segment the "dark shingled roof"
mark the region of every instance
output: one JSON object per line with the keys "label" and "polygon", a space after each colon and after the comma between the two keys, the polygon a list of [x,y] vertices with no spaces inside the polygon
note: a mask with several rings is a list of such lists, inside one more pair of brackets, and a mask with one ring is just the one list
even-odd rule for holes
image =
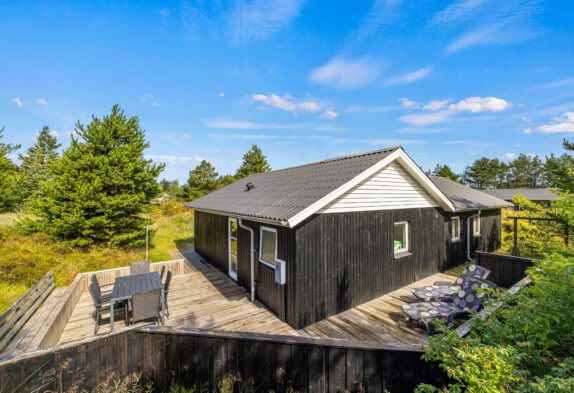
{"label": "dark shingled roof", "polygon": [[[187,207],[233,215],[285,222],[311,205],[354,178],[400,148],[396,147],[367,153],[352,155],[274,171],[246,177],[198,199],[188,203]],[[246,192],[247,183],[253,183],[254,188]]]}
{"label": "dark shingled roof", "polygon": [[483,192],[501,199],[508,201],[512,201],[514,196],[519,194],[532,201],[550,201],[558,199],[558,195],[556,192],[552,192],[547,188],[517,188],[513,189],[491,189],[483,190]]}
{"label": "dark shingled roof", "polygon": [[435,185],[451,200],[457,211],[490,208],[499,208],[512,207],[513,205],[503,200],[461,184],[442,177],[430,176],[430,178]]}

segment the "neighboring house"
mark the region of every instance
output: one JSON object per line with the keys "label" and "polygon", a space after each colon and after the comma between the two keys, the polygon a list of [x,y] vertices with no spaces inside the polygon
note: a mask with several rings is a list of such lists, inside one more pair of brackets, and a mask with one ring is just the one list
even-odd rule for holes
{"label": "neighboring house", "polygon": [[463,260],[476,249],[491,251],[500,246],[500,208],[510,206],[506,202],[445,179],[427,177],[401,147],[389,149],[343,157],[247,177],[192,202],[187,206],[195,209],[195,247],[197,252],[236,281],[293,327],[300,328],[438,272],[455,263]]}
{"label": "neighboring house", "polygon": [[[517,188],[513,189],[489,189],[483,190],[483,192],[503,200],[513,203],[514,196],[521,195],[527,199],[545,206],[549,206],[551,201],[558,199],[558,193],[554,192],[547,188]],[[515,205],[515,210],[520,210],[520,206]]]}

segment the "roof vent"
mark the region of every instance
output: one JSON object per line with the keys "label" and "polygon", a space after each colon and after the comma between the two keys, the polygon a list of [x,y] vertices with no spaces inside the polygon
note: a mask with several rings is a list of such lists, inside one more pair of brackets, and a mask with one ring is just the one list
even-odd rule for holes
{"label": "roof vent", "polygon": [[255,188],[255,185],[251,182],[250,182],[245,185],[246,188],[245,191],[249,191]]}

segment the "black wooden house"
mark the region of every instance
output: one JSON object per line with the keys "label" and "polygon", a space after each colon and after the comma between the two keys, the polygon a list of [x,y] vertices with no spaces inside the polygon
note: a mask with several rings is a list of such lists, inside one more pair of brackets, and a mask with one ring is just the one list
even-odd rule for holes
{"label": "black wooden house", "polygon": [[208,261],[250,291],[253,299],[257,298],[293,327],[300,328],[443,270],[470,257],[475,250],[492,251],[500,246],[501,208],[510,207],[509,203],[446,179],[426,176],[402,148],[398,147],[317,162],[247,177],[186,205],[195,209],[195,250]]}

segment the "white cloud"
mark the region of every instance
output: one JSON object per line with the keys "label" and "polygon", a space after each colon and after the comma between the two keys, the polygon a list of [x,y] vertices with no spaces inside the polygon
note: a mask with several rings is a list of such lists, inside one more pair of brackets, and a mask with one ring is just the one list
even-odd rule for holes
{"label": "white cloud", "polygon": [[240,0],[233,6],[229,17],[232,39],[233,43],[240,43],[252,40],[262,40],[267,38],[273,34],[289,26],[292,21],[298,16],[304,2],[303,0]]}
{"label": "white cloud", "polygon": [[311,71],[309,75],[309,80],[313,83],[331,86],[342,89],[354,89],[362,87],[372,82],[378,77],[380,70],[379,66],[369,57],[365,57],[354,59],[346,59],[341,57],[337,57],[332,59],[327,63]]}
{"label": "white cloud", "polygon": [[533,130],[531,129],[533,128],[523,128],[523,132],[526,134],[531,134]]}
{"label": "white cloud", "polygon": [[406,85],[411,84],[428,76],[433,69],[430,67],[427,67],[408,73],[399,74],[388,78],[385,82],[386,85]]}
{"label": "white cloud", "polygon": [[517,156],[517,154],[516,153],[508,152],[504,154],[504,157],[510,160],[514,160]]}
{"label": "white cloud", "polygon": [[420,107],[420,104],[417,102],[409,99],[405,97],[401,98],[400,97],[399,101],[403,107],[408,108],[416,108]]}
{"label": "white cloud", "polygon": [[221,118],[214,118],[210,119],[204,119],[203,121],[204,125],[210,128],[231,129],[292,129],[305,127],[307,125],[302,123],[288,124],[264,123],[257,123],[250,121],[240,120]]}
{"label": "white cloud", "polygon": [[264,134],[207,134],[208,138],[218,140],[244,140],[242,141],[249,140],[267,140],[278,139],[279,137],[274,135]]}
{"label": "white cloud", "polygon": [[218,93],[219,97],[225,97],[225,93],[222,91]]}
{"label": "white cloud", "polygon": [[294,113],[301,113],[308,112],[315,113],[320,111],[320,107],[318,103],[314,101],[297,101],[289,94],[282,96],[273,93],[271,94],[253,94],[250,98],[265,105],[271,107]]}
{"label": "white cloud", "polygon": [[451,104],[449,108],[454,111],[468,111],[473,113],[484,112],[499,112],[509,108],[512,104],[503,99],[494,97],[469,97],[455,104]]}
{"label": "white cloud", "polygon": [[321,117],[328,120],[335,120],[339,115],[338,113],[332,110],[328,109],[329,110],[325,110]]}
{"label": "white cloud", "polygon": [[458,25],[463,20],[472,12],[479,8],[487,0],[459,0],[451,3],[444,9],[436,14],[430,22],[430,27],[436,27]]}
{"label": "white cloud", "polygon": [[16,105],[19,108],[23,106],[24,104],[22,100],[18,97],[13,98],[12,100]]}
{"label": "white cloud", "polygon": [[187,156],[165,155],[160,155],[150,154],[145,156],[145,158],[153,161],[159,163],[165,163],[167,167],[186,167],[192,164],[201,162],[204,158],[197,156]]}
{"label": "white cloud", "polygon": [[43,98],[38,98],[36,102],[40,105],[44,106],[48,104],[47,100]]}
{"label": "white cloud", "polygon": [[161,107],[161,104],[159,102],[155,101],[153,102],[152,102],[151,106],[154,107]]}
{"label": "white cloud", "polygon": [[424,105],[422,109],[425,110],[430,111],[434,111],[446,108],[446,105],[447,107],[449,101],[447,100],[434,100],[427,103],[429,104]]}
{"label": "white cloud", "polygon": [[567,133],[574,133],[574,112],[567,112],[559,117],[554,119],[555,123],[553,124],[538,126],[537,130],[544,134]]}
{"label": "white cloud", "polygon": [[140,101],[143,103],[147,102],[148,100],[152,100],[154,98],[153,95],[149,94],[145,94],[147,95],[140,96]]}
{"label": "white cloud", "polygon": [[441,111],[437,111],[430,113],[419,113],[404,115],[398,119],[407,124],[414,126],[424,126],[443,122],[447,120],[451,117],[453,112],[449,110],[445,110]]}

